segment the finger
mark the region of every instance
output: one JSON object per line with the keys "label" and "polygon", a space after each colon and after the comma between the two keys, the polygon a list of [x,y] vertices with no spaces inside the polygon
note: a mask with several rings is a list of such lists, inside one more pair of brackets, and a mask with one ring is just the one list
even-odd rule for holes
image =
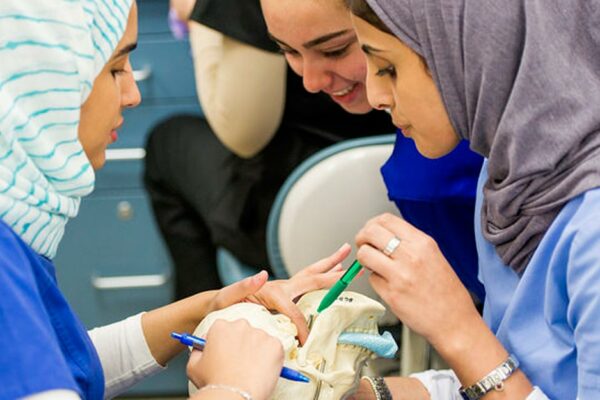
{"label": "finger", "polygon": [[271,308],[285,315],[287,315],[296,326],[298,333],[298,339],[301,345],[304,344],[308,336],[308,328],[306,320],[303,314],[295,303],[293,303],[283,292],[272,293]]}
{"label": "finger", "polygon": [[263,270],[257,274],[239,281],[223,288],[219,291],[217,303],[220,309],[243,301],[247,297],[251,296],[261,289],[268,280],[268,273]]}
{"label": "finger", "polygon": [[190,354],[186,368],[186,373],[188,377],[193,383],[197,387],[203,387],[204,383],[201,378],[197,376],[201,368],[200,363],[202,356],[202,352],[196,349],[193,349]]}
{"label": "finger", "polygon": [[369,278],[369,283],[371,286],[386,304],[389,304],[388,297],[389,289],[388,291],[389,285],[385,278],[380,275],[376,273],[372,273]]}
{"label": "finger", "polygon": [[391,232],[396,236],[401,239],[409,239],[416,236],[425,235],[422,231],[415,227],[404,219],[397,216],[389,213],[385,213],[375,218],[376,222]]}
{"label": "finger", "polygon": [[297,275],[315,274],[318,273],[326,272],[334,268],[339,264],[349,255],[351,251],[351,247],[348,243],[344,243],[338,250],[331,255],[318,261],[299,272]]}
{"label": "finger", "polygon": [[345,272],[340,265],[338,269],[336,265],[335,270],[317,275],[295,277],[293,282],[291,296],[289,296],[293,299],[307,292],[330,287],[342,277]]}
{"label": "finger", "polygon": [[366,268],[387,279],[392,275],[397,268],[393,260],[389,257],[385,255],[380,251],[369,245],[365,244],[360,247],[357,253],[357,258],[361,265]]}
{"label": "finger", "polygon": [[358,247],[367,244],[377,249],[381,250],[385,248],[390,240],[396,236],[393,231],[375,221],[367,223],[364,228],[360,230],[356,236],[356,242]]}

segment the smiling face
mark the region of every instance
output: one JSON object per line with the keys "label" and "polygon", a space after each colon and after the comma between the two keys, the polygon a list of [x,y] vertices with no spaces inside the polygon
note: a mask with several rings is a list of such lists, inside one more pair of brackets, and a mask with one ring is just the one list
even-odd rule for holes
{"label": "smiling face", "polygon": [[367,113],[372,109],[367,100],[365,85],[366,64],[351,23],[350,14],[340,0],[261,0],[261,5],[270,35],[280,47],[290,66],[298,75],[302,76],[305,89],[312,93],[322,92],[326,93],[348,112],[358,114]]}
{"label": "smiling face", "polygon": [[374,108],[390,110],[394,125],[402,129],[404,135],[413,139],[419,152],[427,158],[438,158],[447,154],[454,149],[460,140],[451,123],[438,90],[422,58],[397,38],[376,28],[359,17],[352,16],[352,20],[362,48],[367,57],[367,74],[366,83],[369,101]]}
{"label": "smiling face", "polygon": [[128,54],[135,48],[137,41],[137,7],[134,1],[132,6],[125,32],[110,59],[95,80],[90,95],[82,106],[78,131],[78,136],[87,157],[95,171],[105,164],[105,153],[108,145],[114,142],[117,138],[117,130],[123,123],[122,112],[124,108],[137,106],[141,100],[141,96],[132,74],[132,70]]}

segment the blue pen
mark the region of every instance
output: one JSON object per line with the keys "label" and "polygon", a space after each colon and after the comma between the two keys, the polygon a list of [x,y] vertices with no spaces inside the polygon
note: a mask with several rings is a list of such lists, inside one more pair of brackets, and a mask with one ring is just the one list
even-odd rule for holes
{"label": "blue pen", "polygon": [[[194,348],[199,350],[203,350],[207,342],[203,339],[187,333],[182,333],[172,332],[171,337],[178,340],[183,344]],[[309,382],[310,380],[308,377],[297,371],[293,369],[288,368],[284,366],[281,371],[280,377],[293,381],[302,382]]]}

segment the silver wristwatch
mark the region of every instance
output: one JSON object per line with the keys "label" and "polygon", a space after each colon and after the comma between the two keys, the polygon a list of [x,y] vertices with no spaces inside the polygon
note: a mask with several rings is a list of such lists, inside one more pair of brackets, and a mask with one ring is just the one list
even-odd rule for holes
{"label": "silver wristwatch", "polygon": [[504,381],[509,378],[519,366],[519,363],[515,356],[511,354],[505,362],[504,362],[479,381],[472,385],[466,388],[461,388],[459,391],[464,400],[477,400],[484,396],[487,393],[492,390],[502,391],[504,388]]}

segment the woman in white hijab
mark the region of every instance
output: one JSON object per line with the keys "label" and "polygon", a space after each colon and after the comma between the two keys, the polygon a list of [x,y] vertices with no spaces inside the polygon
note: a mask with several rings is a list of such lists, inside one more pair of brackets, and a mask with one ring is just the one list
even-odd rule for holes
{"label": "woman in white hijab", "polygon": [[371,284],[403,322],[426,337],[450,365],[453,371],[431,372],[389,382],[397,399],[402,397],[401,384],[420,392],[414,398],[460,399],[459,390],[465,399],[511,399],[600,399],[600,124],[597,106],[600,102],[599,1],[521,0],[349,0],[355,28],[368,61],[368,97],[373,106],[390,109],[394,123],[413,139],[422,154],[436,158],[450,151],[462,139],[469,140],[471,149],[487,158],[480,175],[475,222],[480,278],[487,291],[482,319],[433,240],[407,223],[390,215],[372,219],[358,235],[358,259],[373,272]]}
{"label": "woman in white hijab", "polygon": [[[307,332],[303,316],[290,300],[307,291],[329,285],[341,276],[337,264],[350,252],[347,245],[332,256],[313,265],[299,277],[289,281],[265,283],[268,275],[264,272],[218,291],[201,293],[179,302],[87,333],[59,290],[52,261],[68,220],[77,214],[81,198],[94,190],[94,170],[103,167],[106,147],[117,139],[117,130],[123,122],[122,110],[140,103],[140,95],[132,76],[129,54],[137,44],[137,7],[131,0],[2,0],[0,4],[0,270],[0,314],[2,367],[0,371],[0,398],[71,399],[99,399],[113,397],[143,378],[157,371],[186,347],[169,338],[170,331],[191,331],[207,313],[245,299],[256,301],[290,315],[300,328],[299,339],[304,341]],[[244,323],[218,324],[202,358],[196,355],[189,366],[190,378],[209,389],[198,393],[199,398],[239,398],[241,394],[263,400],[274,386],[283,358],[280,343]],[[273,385],[264,384],[266,376]],[[235,368],[243,368],[240,375]]]}

